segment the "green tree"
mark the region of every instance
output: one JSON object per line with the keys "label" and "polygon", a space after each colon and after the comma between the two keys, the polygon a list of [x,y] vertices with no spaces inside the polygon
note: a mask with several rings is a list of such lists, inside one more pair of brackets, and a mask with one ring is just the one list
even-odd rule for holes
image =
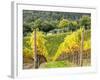
{"label": "green tree", "polygon": [[30,23],[24,22],[23,25],[23,36],[27,36],[27,34],[33,31],[31,25],[30,27]]}
{"label": "green tree", "polygon": [[53,22],[53,24],[49,21],[45,20],[41,23],[41,27],[39,27],[40,30],[46,32],[46,33],[49,32],[49,31],[54,29],[55,27]]}
{"label": "green tree", "polygon": [[78,21],[70,21],[69,24],[69,30],[73,31],[77,30],[79,26],[77,22]]}
{"label": "green tree", "polygon": [[67,19],[63,19],[59,22],[58,27],[59,28],[64,28],[69,26],[69,21]]}
{"label": "green tree", "polygon": [[39,19],[37,19],[33,22],[29,25],[31,25],[33,29],[40,28],[41,26],[42,21],[39,17]]}
{"label": "green tree", "polygon": [[90,29],[91,23],[91,18],[89,16],[85,15],[84,16],[83,15],[81,19],[80,17],[79,23],[80,21],[80,26],[84,26],[85,29]]}

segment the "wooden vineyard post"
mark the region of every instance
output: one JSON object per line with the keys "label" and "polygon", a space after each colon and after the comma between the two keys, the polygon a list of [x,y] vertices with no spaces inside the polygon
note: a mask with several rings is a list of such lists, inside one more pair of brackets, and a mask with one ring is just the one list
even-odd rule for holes
{"label": "wooden vineyard post", "polygon": [[84,29],[82,29],[81,38],[81,42],[80,55],[80,66],[83,66],[83,48],[84,44],[83,46],[84,42]]}
{"label": "wooden vineyard post", "polygon": [[36,28],[34,31],[34,67],[35,69],[38,68],[38,64],[37,57],[37,51],[36,38]]}

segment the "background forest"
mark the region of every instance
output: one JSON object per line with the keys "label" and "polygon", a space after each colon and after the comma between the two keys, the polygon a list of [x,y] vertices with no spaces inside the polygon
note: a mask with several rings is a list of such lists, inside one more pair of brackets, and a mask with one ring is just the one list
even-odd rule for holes
{"label": "background forest", "polygon": [[52,68],[67,67],[86,66],[90,66],[91,64],[91,14],[87,13],[82,13],[58,12],[42,11],[24,10],[23,11],[23,67],[24,69],[37,68]]}

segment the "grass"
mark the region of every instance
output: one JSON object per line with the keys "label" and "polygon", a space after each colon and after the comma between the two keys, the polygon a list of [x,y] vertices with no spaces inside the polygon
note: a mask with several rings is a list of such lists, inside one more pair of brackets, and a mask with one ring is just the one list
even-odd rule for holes
{"label": "grass", "polygon": [[40,65],[40,68],[59,68],[70,67],[74,67],[76,65],[67,61],[56,61],[52,62],[54,61],[50,62],[44,63]]}
{"label": "grass", "polygon": [[68,33],[62,33],[50,35],[48,35],[44,38],[47,40],[46,45],[47,50],[50,57],[48,58],[52,58],[55,54],[60,44],[63,42],[66,35],[70,34],[70,32],[66,32]]}

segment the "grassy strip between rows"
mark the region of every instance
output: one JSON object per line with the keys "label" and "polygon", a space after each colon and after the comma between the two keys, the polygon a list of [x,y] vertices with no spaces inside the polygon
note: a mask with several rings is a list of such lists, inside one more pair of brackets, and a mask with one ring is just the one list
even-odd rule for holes
{"label": "grassy strip between rows", "polygon": [[60,68],[63,67],[61,68],[68,67],[72,67],[76,66],[76,65],[67,61],[53,61],[55,62],[50,62],[44,63],[40,65],[40,68]]}
{"label": "grassy strip between rows", "polygon": [[65,36],[70,34],[70,32],[69,32],[65,33],[63,33],[50,35],[45,36],[46,41],[47,39],[46,46],[47,50],[50,57],[55,55],[56,52],[59,46],[64,40],[64,38],[67,37]]}

